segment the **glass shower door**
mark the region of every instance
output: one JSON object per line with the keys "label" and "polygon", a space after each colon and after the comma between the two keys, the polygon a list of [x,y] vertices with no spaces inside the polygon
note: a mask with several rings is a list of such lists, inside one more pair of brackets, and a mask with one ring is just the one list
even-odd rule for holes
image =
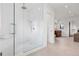
{"label": "glass shower door", "polygon": [[20,3],[18,4],[17,2],[15,5],[15,16],[16,28],[15,27],[16,31],[15,37],[16,35],[15,44],[15,53],[16,51],[15,55],[22,55],[26,54],[27,56],[27,52],[28,52],[41,46],[43,46],[42,40],[44,39],[42,39],[43,33],[42,35],[43,31],[42,25],[43,26],[42,24],[43,22],[42,18],[43,20],[43,13],[42,15],[43,11],[43,7],[42,6],[44,5],[40,4],[25,3],[24,4]]}
{"label": "glass shower door", "polygon": [[13,54],[13,36],[12,31],[13,33],[13,24],[12,26],[13,20],[13,4],[7,3],[0,3],[0,52],[2,55],[3,56],[12,56]]}

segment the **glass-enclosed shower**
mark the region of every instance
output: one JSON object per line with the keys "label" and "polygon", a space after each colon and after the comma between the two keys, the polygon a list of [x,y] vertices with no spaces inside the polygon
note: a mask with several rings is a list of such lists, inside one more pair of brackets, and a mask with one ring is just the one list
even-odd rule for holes
{"label": "glass-enclosed shower", "polygon": [[44,19],[43,15],[44,11],[43,13],[43,4],[26,3],[0,3],[0,56],[10,56],[23,55],[27,55],[36,50],[33,50],[40,47],[40,49],[43,45],[43,43],[45,28],[44,20],[43,17]]}

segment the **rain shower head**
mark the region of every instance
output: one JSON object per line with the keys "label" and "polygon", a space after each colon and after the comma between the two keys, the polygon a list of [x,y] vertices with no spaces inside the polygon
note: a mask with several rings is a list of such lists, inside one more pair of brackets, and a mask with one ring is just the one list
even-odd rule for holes
{"label": "rain shower head", "polygon": [[24,5],[20,8],[24,9],[27,9],[25,5],[25,3],[22,4]]}
{"label": "rain shower head", "polygon": [[22,9],[28,9],[24,6],[22,6]]}

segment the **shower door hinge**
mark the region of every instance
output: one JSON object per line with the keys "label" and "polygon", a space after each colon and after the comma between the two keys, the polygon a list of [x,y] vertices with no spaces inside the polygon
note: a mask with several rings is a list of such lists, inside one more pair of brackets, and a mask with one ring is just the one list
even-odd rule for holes
{"label": "shower door hinge", "polygon": [[0,52],[0,56],[2,56],[2,52]]}

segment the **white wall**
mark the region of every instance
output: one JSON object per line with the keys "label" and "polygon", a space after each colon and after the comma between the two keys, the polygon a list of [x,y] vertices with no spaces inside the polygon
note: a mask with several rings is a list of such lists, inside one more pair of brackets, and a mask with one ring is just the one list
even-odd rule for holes
{"label": "white wall", "polygon": [[[66,18],[58,19],[54,19],[57,20],[57,26],[58,30],[62,30],[62,36],[69,36],[69,20],[70,22],[70,35],[72,35],[77,32],[78,27],[79,29],[78,24],[78,17],[77,20],[75,16],[74,18],[73,17],[69,18],[64,19]],[[60,24],[63,24],[64,25],[64,29],[60,29]]]}
{"label": "white wall", "polygon": [[79,17],[77,16],[73,17],[71,19],[71,35],[74,35],[72,34],[77,33],[77,31],[79,28]]}
{"label": "white wall", "polygon": [[45,11],[46,9],[46,13],[47,25],[47,29],[48,37],[47,35],[48,39],[48,42],[51,43],[55,43],[54,32],[54,12],[50,6],[50,4],[47,4],[45,5],[46,7]]}
{"label": "white wall", "polygon": [[[60,24],[63,24],[64,25],[64,28],[63,29],[61,29],[62,32],[62,36],[69,36],[69,19],[60,19],[58,20],[59,28],[60,28]],[[59,30],[60,30],[60,29]]]}

